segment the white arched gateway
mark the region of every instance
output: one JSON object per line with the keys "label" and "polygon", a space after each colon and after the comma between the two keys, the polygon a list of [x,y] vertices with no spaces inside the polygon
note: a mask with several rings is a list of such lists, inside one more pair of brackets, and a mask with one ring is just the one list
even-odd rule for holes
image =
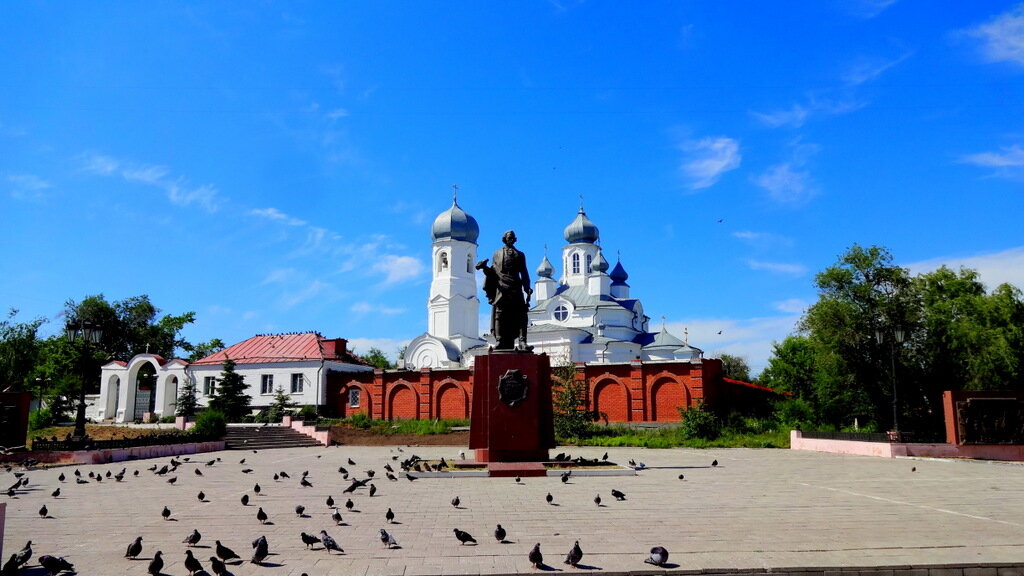
{"label": "white arched gateway", "polygon": [[154,417],[173,416],[175,411],[175,405],[179,388],[188,376],[185,369],[188,365],[185,361],[178,359],[168,361],[160,356],[152,354],[139,354],[127,362],[114,361],[102,367],[101,385],[98,415],[101,420],[113,420],[117,422],[130,422]]}

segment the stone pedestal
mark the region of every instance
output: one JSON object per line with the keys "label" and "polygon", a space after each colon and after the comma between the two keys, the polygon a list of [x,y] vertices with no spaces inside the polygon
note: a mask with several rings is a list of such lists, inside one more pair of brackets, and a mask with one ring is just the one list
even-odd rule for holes
{"label": "stone pedestal", "polygon": [[475,360],[469,448],[475,450],[477,462],[541,462],[549,459],[548,450],[555,446],[549,357],[545,354],[538,355],[526,352],[506,352],[492,351],[485,355],[477,356]]}

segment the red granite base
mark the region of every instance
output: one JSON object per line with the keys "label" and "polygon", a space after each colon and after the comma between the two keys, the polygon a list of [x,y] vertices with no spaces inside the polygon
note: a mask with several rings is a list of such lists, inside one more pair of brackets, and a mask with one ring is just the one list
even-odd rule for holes
{"label": "red granite base", "polygon": [[542,462],[487,462],[489,476],[494,477],[541,477],[546,476],[546,469]]}

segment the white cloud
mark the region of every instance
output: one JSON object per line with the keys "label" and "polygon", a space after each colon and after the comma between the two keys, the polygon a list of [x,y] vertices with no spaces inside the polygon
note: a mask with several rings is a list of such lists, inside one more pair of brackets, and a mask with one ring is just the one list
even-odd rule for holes
{"label": "white cloud", "polygon": [[792,239],[787,237],[771,233],[748,231],[738,231],[731,233],[732,236],[745,242],[757,248],[787,248],[792,247],[794,243]]}
{"label": "white cloud", "polygon": [[680,169],[687,180],[690,188],[696,190],[710,187],[715,184],[724,173],[739,167],[741,162],[741,155],[739,149],[739,142],[731,138],[720,136],[684,142],[681,146],[686,156]]}
{"label": "white cloud", "polygon": [[778,110],[773,112],[763,113],[752,111],[751,114],[765,125],[772,128],[785,127],[800,128],[810,115],[810,111],[805,107],[799,104],[794,104],[789,110]]}
{"label": "white cloud", "polygon": [[965,35],[979,40],[981,44],[980,48],[985,59],[990,62],[1009,62],[1020,65],[1024,65],[1024,3],[998,16],[990,22],[963,31]]}
{"label": "white cloud", "polygon": [[955,257],[951,256],[935,258],[911,263],[906,265],[912,274],[917,274],[932,271],[944,265],[953,270],[958,270],[962,267],[975,270],[979,273],[981,281],[990,289],[1005,283],[1013,285],[1020,289],[1024,290],[1024,246],[993,253]]}
{"label": "white cloud", "polygon": [[756,260],[748,260],[746,265],[753,270],[762,271],[766,271],[778,274],[794,276],[800,276],[806,274],[806,267],[799,264],[772,262],[768,262]]}
{"label": "white cloud", "polygon": [[897,2],[897,0],[850,0],[846,6],[847,10],[856,17],[867,19],[874,18],[891,6]]}
{"label": "white cloud", "polygon": [[319,280],[313,280],[303,289],[296,292],[290,292],[283,295],[281,300],[282,306],[286,309],[292,308],[299,304],[315,298],[332,287],[330,285]]}
{"label": "white cloud", "polygon": [[797,298],[792,298],[773,303],[773,307],[777,310],[789,314],[803,314],[810,305],[805,300]]}
{"label": "white cloud", "polygon": [[380,305],[371,304],[364,301],[354,303],[350,308],[350,311],[358,315],[363,315],[376,314],[386,316],[391,316],[403,313],[406,310],[402,308],[393,308]]}
{"label": "white cloud", "polygon": [[305,226],[307,223],[301,219],[295,218],[283,213],[276,208],[270,207],[271,208],[259,209],[254,209],[249,212],[252,215],[264,217],[273,220],[280,221],[291,226]]}
{"label": "white cloud", "polygon": [[11,196],[18,200],[34,199],[42,197],[42,191],[51,188],[51,183],[37,176],[30,174],[11,174],[6,177],[7,182],[11,183]]}
{"label": "white cloud", "polygon": [[1007,147],[1002,147],[1000,152],[986,152],[964,155],[959,158],[960,163],[993,169],[992,175],[1000,177],[1017,178],[1024,176],[1024,149],[1015,144]]}
{"label": "white cloud", "polygon": [[723,352],[744,358],[750,364],[752,375],[757,375],[766,365],[773,352],[773,342],[778,342],[795,332],[797,323],[801,317],[797,314],[788,314],[783,316],[746,318],[693,318],[668,322],[666,326],[670,333],[680,338],[687,334],[689,344],[704,350],[706,358],[719,357]]}
{"label": "white cloud", "polygon": [[292,268],[283,268],[281,269],[276,269],[269,272],[261,283],[264,285],[271,284],[288,283],[294,281],[294,280],[298,271]]}
{"label": "white cloud", "polygon": [[92,153],[86,153],[80,156],[83,163],[83,169],[88,172],[100,175],[109,175],[116,171],[119,167],[119,162],[115,159],[108,156]]}
{"label": "white cloud", "polygon": [[418,277],[425,271],[425,265],[419,260],[413,257],[407,256],[401,256],[390,254],[379,256],[379,260],[372,266],[372,270],[385,276],[384,284],[393,284]]}
{"label": "white cloud", "polygon": [[768,191],[770,198],[777,203],[792,205],[803,205],[818,193],[818,189],[814,184],[809,172],[794,169],[794,165],[787,162],[770,167],[766,172],[752,178],[754,183]]}
{"label": "white cloud", "polygon": [[849,86],[857,86],[874,80],[890,69],[896,66],[909,58],[912,54],[908,52],[897,58],[892,60],[865,60],[855,65],[843,75],[843,81]]}
{"label": "white cloud", "polygon": [[185,207],[196,205],[211,213],[216,211],[221,203],[217,187],[208,184],[192,188],[184,177],[170,177],[170,169],[164,166],[156,165],[126,163],[111,157],[93,153],[85,153],[79,156],[83,170],[89,173],[102,176],[112,176],[118,173],[127,182],[143,184],[161,189],[172,204]]}
{"label": "white cloud", "polygon": [[326,117],[332,120],[350,116],[349,112],[346,109],[340,108],[331,111],[326,114]]}

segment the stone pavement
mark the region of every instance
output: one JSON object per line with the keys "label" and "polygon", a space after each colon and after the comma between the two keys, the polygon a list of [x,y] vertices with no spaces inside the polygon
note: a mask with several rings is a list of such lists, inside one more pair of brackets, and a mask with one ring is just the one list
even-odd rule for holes
{"label": "stone pavement", "polygon": [[[203,535],[194,552],[208,570],[215,539],[249,559],[252,539],[266,534],[272,554],[264,567],[246,563],[228,567],[234,575],[418,575],[534,573],[526,554],[538,542],[552,572],[660,573],[642,561],[651,545],[664,545],[670,552],[673,572],[807,571],[823,575],[845,568],[889,567],[871,574],[927,574],[904,569],[912,566],[953,567],[1005,564],[1013,568],[932,570],[932,574],[960,576],[1019,574],[1024,562],[1024,465],[971,462],[887,459],[781,450],[609,449],[613,462],[636,458],[649,468],[628,477],[574,477],[565,485],[557,477],[524,479],[520,485],[507,478],[427,478],[389,482],[382,468],[394,455],[456,459],[459,447],[405,447],[400,455],[394,447],[337,447],[223,452],[193,455],[178,471],[174,486],[146,469],[169,459],[127,462],[127,480],[75,485],[72,472],[118,472],[122,463],[29,471],[29,488],[13,499],[0,495],[8,505],[3,552],[7,558],[31,538],[36,559],[42,554],[65,555],[83,575],[143,575],[155,549],[164,551],[165,574],[185,575],[183,538],[195,528]],[[368,469],[376,470],[376,497],[361,488],[352,498],[356,509],[346,512],[340,465],[362,479]],[[298,533],[316,533],[325,528],[345,550],[344,556],[305,548]],[[572,569],[561,562],[576,539],[585,553],[580,569]],[[124,550],[136,535],[144,536],[144,549],[139,561],[123,559]],[[330,494],[341,507],[345,525],[334,527],[325,500]],[[381,527],[393,532],[401,548],[384,550],[378,538]],[[480,543],[462,547],[452,533],[455,527],[472,533]],[[604,448],[567,449],[574,456],[601,457]],[[497,522],[507,529],[509,543],[497,543],[492,534]],[[255,519],[258,505],[268,513],[271,523],[263,526]],[[14,483],[12,474],[0,471],[0,487]],[[312,488],[299,486],[302,471],[308,470]],[[389,526],[383,517],[390,506],[397,522]],[[166,504],[174,519],[165,522],[159,513]],[[609,493],[615,487],[628,498],[617,502]],[[292,477],[274,482],[272,474],[283,470]],[[50,519],[37,516],[42,503],[50,509]],[[307,518],[296,517],[295,505],[305,505]],[[238,499],[248,492],[252,503],[244,508]],[[209,468],[202,463],[218,456],[222,461]],[[458,510],[449,503],[457,494],[462,502]],[[60,484],[62,495],[56,499],[49,494]],[[70,479],[61,485],[56,478],[63,471]],[[258,497],[251,490],[257,481],[263,489]],[[597,493],[604,499],[600,508],[592,501]],[[202,489],[209,502],[195,498]],[[550,491],[554,504],[544,501]]]}

